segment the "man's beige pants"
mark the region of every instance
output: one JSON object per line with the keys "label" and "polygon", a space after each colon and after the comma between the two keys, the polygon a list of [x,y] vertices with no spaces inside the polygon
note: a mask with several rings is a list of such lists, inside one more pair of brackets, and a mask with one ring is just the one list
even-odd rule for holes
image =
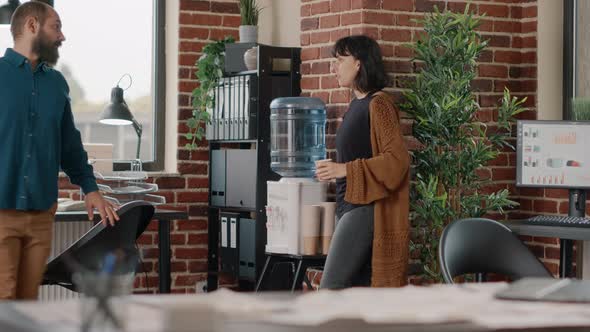
{"label": "man's beige pants", "polygon": [[57,204],[50,209],[43,211],[0,210],[0,299],[21,299],[36,300],[38,296],[38,290],[45,270],[48,257],[50,253],[54,218]]}

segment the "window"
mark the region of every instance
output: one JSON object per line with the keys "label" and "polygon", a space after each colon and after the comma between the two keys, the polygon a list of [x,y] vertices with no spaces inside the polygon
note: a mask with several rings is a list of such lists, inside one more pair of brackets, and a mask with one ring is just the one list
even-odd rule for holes
{"label": "window", "polygon": [[[114,159],[122,161],[116,163],[115,167],[120,170],[128,168],[130,163],[123,160],[135,159],[138,138],[133,126],[109,126],[98,122],[101,113],[110,100],[111,90],[125,73],[132,77],[132,83],[129,87],[129,79],[124,78],[119,85],[125,90],[124,97],[133,115],[143,128],[140,157],[146,170],[162,170],[164,166],[164,113],[165,100],[164,18],[165,0],[138,0],[134,1],[106,0],[95,2],[75,0],[54,0],[54,7],[60,15],[66,40],[60,49],[60,58],[56,66],[65,76],[69,84],[75,121],[85,143],[113,143]],[[9,26],[0,24],[0,51],[3,56],[6,47],[13,47]],[[0,6],[15,1],[0,0]]]}
{"label": "window", "polygon": [[577,109],[581,112],[585,110],[590,113],[590,33],[590,1],[584,0],[566,0],[564,3],[564,104],[564,119],[574,119],[574,110]]}

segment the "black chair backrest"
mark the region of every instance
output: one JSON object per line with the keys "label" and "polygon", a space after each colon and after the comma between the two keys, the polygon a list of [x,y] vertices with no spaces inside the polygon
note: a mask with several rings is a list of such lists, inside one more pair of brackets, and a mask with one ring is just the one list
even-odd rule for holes
{"label": "black chair backrest", "polygon": [[468,218],[451,222],[444,230],[441,237],[439,248],[439,261],[442,274],[446,283],[453,283],[454,277],[470,273],[495,273],[510,277],[514,280],[526,277],[551,277],[552,275],[536,257],[507,226],[493,220],[482,218]]}
{"label": "black chair backrest", "polygon": [[[74,290],[72,280],[72,264],[80,264],[81,268],[95,271],[100,270],[106,255],[121,249],[127,251],[135,251],[135,241],[143,232],[151,220],[155,210],[153,205],[144,201],[134,201],[121,206],[117,212],[120,218],[113,226],[104,226],[101,222],[95,225],[77,241],[48,263],[44,277],[43,284],[58,284]],[[128,265],[131,273],[135,270],[137,263]]]}

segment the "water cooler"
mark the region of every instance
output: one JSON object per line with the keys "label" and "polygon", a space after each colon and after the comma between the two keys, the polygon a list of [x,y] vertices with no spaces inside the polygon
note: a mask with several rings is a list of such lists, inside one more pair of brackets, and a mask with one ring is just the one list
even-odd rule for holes
{"label": "water cooler", "polygon": [[271,129],[271,169],[283,177],[278,181],[267,181],[267,244],[265,249],[267,253],[300,254],[302,250],[300,246],[300,231],[302,206],[317,204],[326,201],[327,191],[327,183],[319,182],[314,179],[315,173],[315,161],[326,158],[325,138],[326,110],[325,104],[319,98],[295,97],[273,99],[270,107],[271,111],[270,121]]}

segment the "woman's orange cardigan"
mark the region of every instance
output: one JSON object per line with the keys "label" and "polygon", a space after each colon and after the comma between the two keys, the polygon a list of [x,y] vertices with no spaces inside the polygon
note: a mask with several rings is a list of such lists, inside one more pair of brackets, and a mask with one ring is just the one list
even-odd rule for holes
{"label": "woman's orange cardigan", "polygon": [[370,120],[372,152],[372,159],[359,159],[346,163],[347,174],[346,178],[347,184],[345,200],[354,204],[365,204],[374,203],[374,230],[372,250],[372,287],[399,287],[407,284],[407,274],[409,250],[409,214],[410,156],[405,146],[401,132],[399,110],[394,106],[393,97],[384,92],[379,92],[372,99],[370,103]]}

